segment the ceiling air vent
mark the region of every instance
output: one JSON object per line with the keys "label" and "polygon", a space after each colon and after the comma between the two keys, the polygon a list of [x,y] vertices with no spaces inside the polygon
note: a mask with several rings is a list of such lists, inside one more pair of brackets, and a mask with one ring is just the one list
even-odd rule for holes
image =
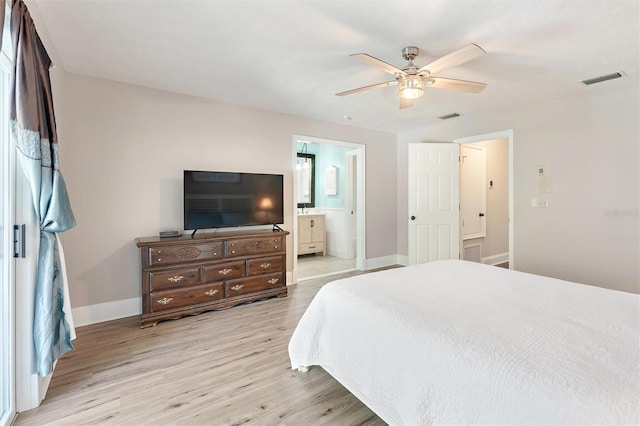
{"label": "ceiling air vent", "polygon": [[453,118],[458,117],[461,115],[457,113],[450,113],[452,114],[444,115],[437,118],[444,120],[445,120]]}
{"label": "ceiling air vent", "polygon": [[614,73],[613,73],[601,76],[583,80],[581,82],[586,85],[589,85],[606,81],[622,77],[624,74],[621,72],[616,72]]}

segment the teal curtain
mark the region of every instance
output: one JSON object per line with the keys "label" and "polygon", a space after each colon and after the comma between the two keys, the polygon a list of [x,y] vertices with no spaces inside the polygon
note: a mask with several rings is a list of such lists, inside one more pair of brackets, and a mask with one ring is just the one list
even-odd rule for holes
{"label": "teal curtain", "polygon": [[54,361],[72,348],[70,327],[63,310],[65,289],[57,245],[57,233],[63,232],[75,226],[75,219],[70,204],[64,180],[59,170],[58,145],[49,71],[51,61],[38,35],[28,10],[22,0],[15,0],[11,12],[11,34],[14,50],[14,57],[10,106],[11,110],[11,134],[17,148],[17,156],[29,184],[34,210],[40,225],[40,240],[34,306],[34,324],[33,331],[37,372],[41,377],[52,373]]}

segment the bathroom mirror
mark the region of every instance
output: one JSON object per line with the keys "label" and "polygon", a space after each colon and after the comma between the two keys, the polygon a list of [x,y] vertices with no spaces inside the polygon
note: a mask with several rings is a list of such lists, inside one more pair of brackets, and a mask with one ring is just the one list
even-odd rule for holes
{"label": "bathroom mirror", "polygon": [[298,208],[307,208],[315,206],[315,154],[298,153],[296,166],[298,183]]}

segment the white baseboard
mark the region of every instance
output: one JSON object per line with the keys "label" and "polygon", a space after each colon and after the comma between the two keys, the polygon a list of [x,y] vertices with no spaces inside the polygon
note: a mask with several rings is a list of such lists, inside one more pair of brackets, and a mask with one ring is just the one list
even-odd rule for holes
{"label": "white baseboard", "polygon": [[386,267],[399,264],[403,265],[402,261],[405,256],[395,255],[386,256],[377,258],[367,259],[365,261],[365,270],[367,270],[379,268]]}
{"label": "white baseboard", "polygon": [[409,264],[409,259],[408,255],[397,255],[397,264],[404,266],[408,266]]}
{"label": "white baseboard", "polygon": [[78,307],[72,309],[72,313],[75,326],[78,327],[112,320],[141,314],[141,297],[134,298],[85,306]]}
{"label": "white baseboard", "polygon": [[495,255],[482,258],[482,263],[485,264],[491,265],[495,265],[508,262],[509,260],[509,253],[508,252]]}

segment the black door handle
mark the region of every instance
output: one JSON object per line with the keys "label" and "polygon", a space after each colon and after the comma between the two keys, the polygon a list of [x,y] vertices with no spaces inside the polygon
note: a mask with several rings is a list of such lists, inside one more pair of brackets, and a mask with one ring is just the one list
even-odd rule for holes
{"label": "black door handle", "polygon": [[483,217],[486,215],[483,213],[479,213],[479,217]]}
{"label": "black door handle", "polygon": [[412,215],[410,218],[411,220],[415,220],[416,218],[416,217]]}

